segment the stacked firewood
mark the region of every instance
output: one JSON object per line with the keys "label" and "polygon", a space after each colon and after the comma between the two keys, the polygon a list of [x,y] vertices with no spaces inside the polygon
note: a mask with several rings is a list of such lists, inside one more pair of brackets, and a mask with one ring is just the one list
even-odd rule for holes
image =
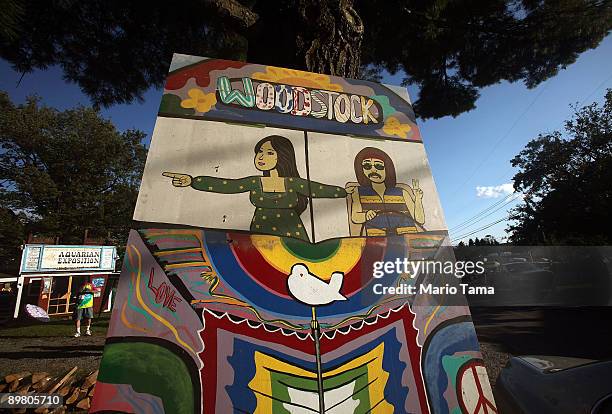
{"label": "stacked firewood", "polygon": [[25,409],[13,409],[14,413],[58,414],[69,412],[71,413],[88,412],[93,394],[98,373],[98,370],[91,372],[87,376],[78,378],[76,374],[78,368],[76,366],[59,376],[55,377],[46,372],[38,372],[34,373],[26,372],[21,372],[7,375],[2,379],[0,379],[0,393],[13,393],[22,395],[35,394],[59,394],[63,399],[63,406],[55,408],[49,407],[44,407]]}

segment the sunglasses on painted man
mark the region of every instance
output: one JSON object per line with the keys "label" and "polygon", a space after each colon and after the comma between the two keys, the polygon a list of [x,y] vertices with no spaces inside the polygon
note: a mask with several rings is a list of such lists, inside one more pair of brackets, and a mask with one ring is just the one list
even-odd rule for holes
{"label": "sunglasses on painted man", "polygon": [[365,170],[369,170],[373,167],[379,171],[384,169],[385,168],[383,163],[374,163],[374,165],[371,165],[373,164],[369,162],[365,162],[363,163],[362,164],[362,168]]}

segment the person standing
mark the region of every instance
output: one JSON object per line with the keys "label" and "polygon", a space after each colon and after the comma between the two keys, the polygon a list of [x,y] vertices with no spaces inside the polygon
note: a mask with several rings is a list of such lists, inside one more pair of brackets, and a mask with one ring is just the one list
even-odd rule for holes
{"label": "person standing", "polygon": [[93,316],[93,306],[94,290],[93,285],[89,282],[83,283],[83,285],[77,295],[77,299],[75,309],[73,315],[76,325],[76,332],[74,335],[75,338],[81,336],[81,320],[86,319],[86,327],[85,336],[91,336],[91,332],[90,329]]}

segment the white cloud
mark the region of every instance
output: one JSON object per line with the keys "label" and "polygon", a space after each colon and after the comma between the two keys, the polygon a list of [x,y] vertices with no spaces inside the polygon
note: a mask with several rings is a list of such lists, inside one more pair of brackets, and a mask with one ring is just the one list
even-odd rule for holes
{"label": "white cloud", "polygon": [[512,183],[507,183],[496,186],[476,186],[476,196],[482,198],[497,198],[509,194],[514,193],[514,189]]}

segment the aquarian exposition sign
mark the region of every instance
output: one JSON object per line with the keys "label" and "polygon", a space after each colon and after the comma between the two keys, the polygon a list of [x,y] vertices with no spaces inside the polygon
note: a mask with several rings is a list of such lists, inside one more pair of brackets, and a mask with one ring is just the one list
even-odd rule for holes
{"label": "aquarian exposition sign", "polygon": [[21,271],[22,274],[48,272],[54,272],[66,270],[75,271],[114,271],[117,255],[115,246],[93,246],[89,245],[83,246],[43,245],[38,244],[27,244],[22,254]]}
{"label": "aquarian exposition sign", "polygon": [[428,301],[427,295],[374,294],[372,287],[375,281],[391,286],[423,280],[392,272],[377,280],[373,276],[373,262],[438,258],[449,237],[420,134],[405,88],[269,66],[175,54],[167,78],[142,181],[91,412],[264,413],[340,412],[345,413],[429,413],[492,412],[496,410],[467,306]]}

